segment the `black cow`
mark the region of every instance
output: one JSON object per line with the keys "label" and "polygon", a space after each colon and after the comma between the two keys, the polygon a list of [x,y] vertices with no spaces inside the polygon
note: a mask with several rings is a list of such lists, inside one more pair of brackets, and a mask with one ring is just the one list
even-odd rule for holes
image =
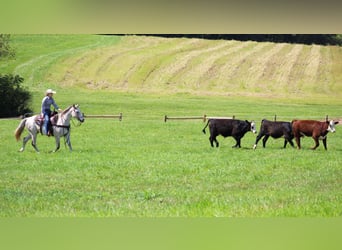
{"label": "black cow", "polygon": [[266,143],[269,137],[271,136],[271,137],[276,139],[282,137],[285,139],[284,142],[284,147],[285,149],[288,141],[293,148],[294,146],[292,140],[294,137],[292,131],[292,126],[290,122],[275,121],[271,121],[267,120],[263,119],[265,120],[262,120],[260,130],[255,142],[253,149],[256,149],[258,141],[263,137],[263,145],[264,149],[266,147]]}
{"label": "black cow", "polygon": [[232,147],[241,147],[241,138],[249,131],[251,131],[256,134],[255,123],[254,121],[251,122],[247,121],[231,119],[210,119],[206,125],[202,130],[204,134],[206,133],[205,128],[209,125],[210,132],[210,136],[209,138],[211,146],[214,147],[213,141],[214,142],[216,143],[216,147],[219,147],[219,144],[216,138],[218,135],[222,135],[224,137],[232,136],[236,141],[236,144]]}

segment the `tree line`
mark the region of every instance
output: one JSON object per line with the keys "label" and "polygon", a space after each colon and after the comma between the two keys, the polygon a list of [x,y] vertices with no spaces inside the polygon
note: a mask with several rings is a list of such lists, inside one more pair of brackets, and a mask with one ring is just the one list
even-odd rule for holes
{"label": "tree line", "polygon": [[156,36],[174,38],[178,38],[182,37],[189,38],[197,38],[215,40],[227,40],[250,41],[266,42],[285,43],[296,43],[303,44],[334,45],[342,45],[342,35],[332,34],[146,34],[152,36]]}

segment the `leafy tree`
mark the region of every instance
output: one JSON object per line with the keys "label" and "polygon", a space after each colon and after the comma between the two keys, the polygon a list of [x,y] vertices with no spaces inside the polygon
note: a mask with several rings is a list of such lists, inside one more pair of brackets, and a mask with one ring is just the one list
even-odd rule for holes
{"label": "leafy tree", "polygon": [[14,75],[0,75],[0,117],[10,117],[17,116],[32,112],[29,106],[32,98],[31,94],[20,86],[24,79],[18,75],[12,76]]}
{"label": "leafy tree", "polygon": [[15,55],[15,53],[13,49],[11,48],[10,43],[10,35],[8,34],[0,34],[0,58],[7,57],[14,57]]}

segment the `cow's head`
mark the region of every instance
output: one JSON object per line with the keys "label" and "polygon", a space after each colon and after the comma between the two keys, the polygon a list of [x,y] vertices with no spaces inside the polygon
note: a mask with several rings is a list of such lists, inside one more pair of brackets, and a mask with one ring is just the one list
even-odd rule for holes
{"label": "cow's head", "polygon": [[256,126],[255,122],[253,121],[250,122],[246,121],[250,124],[250,128],[252,129],[250,129],[253,133],[257,133]]}
{"label": "cow's head", "polygon": [[328,121],[327,120],[328,126],[327,131],[334,133],[336,131],[335,126],[335,124],[337,124],[340,122],[335,122],[332,120]]}

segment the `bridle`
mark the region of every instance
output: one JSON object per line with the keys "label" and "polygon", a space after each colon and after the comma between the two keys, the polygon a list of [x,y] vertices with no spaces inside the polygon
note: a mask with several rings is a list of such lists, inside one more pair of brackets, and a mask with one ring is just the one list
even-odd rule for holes
{"label": "bridle", "polygon": [[[69,108],[71,109],[71,108],[75,109],[70,112],[75,112],[77,114],[77,118],[78,122],[77,125],[74,121],[74,119],[71,119],[71,121],[75,127],[77,127],[81,126],[82,122],[79,117],[79,114],[80,112],[77,106],[74,104],[75,105],[71,105],[73,106]],[[67,125],[59,125],[56,124],[52,126],[63,128],[65,128],[69,130],[71,126],[69,125],[71,124]],[[64,120],[65,121],[64,117],[63,119],[63,114],[65,111],[64,112],[60,114],[60,119]],[[71,118],[74,118],[72,115]],[[84,116],[84,114],[81,115]]]}
{"label": "bridle", "polygon": [[[78,127],[82,125],[82,122],[79,117],[79,113],[80,115],[81,113],[77,106],[75,105],[73,105],[74,110],[72,111],[75,112],[77,114],[77,118],[78,122],[79,123],[75,124],[74,119],[71,119],[72,122],[75,127]],[[82,113],[82,117],[84,117],[84,113]],[[72,118],[74,118],[73,116]]]}

